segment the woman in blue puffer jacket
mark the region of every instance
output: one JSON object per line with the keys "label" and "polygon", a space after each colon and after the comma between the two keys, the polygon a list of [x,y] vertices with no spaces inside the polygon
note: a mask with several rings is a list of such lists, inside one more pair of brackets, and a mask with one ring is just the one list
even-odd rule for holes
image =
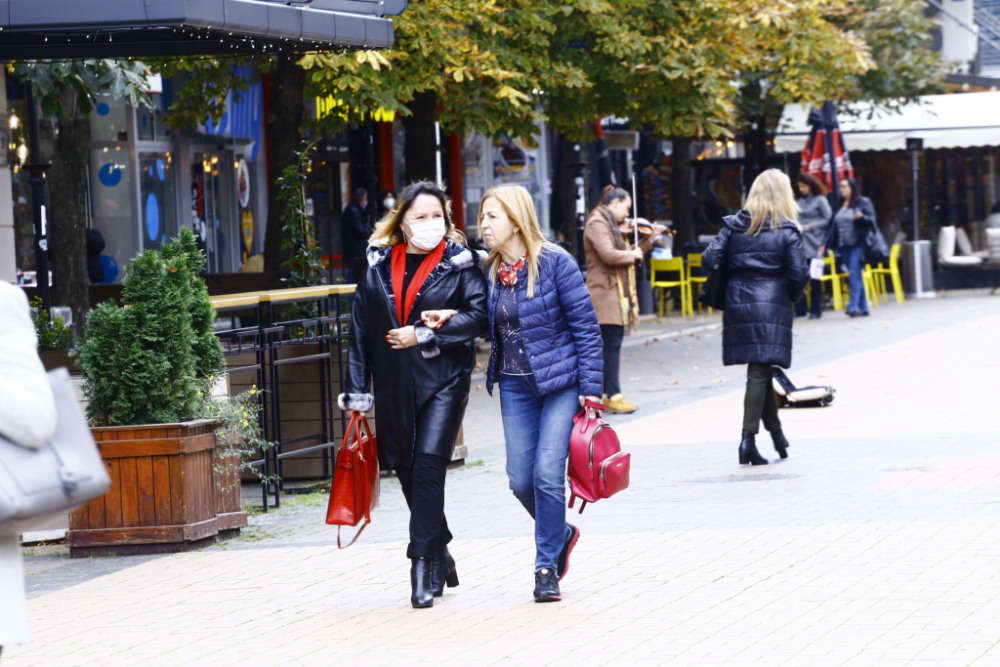
{"label": "woman in blue puffer jacket", "polygon": [[728,274],[723,322],[723,365],[748,364],[742,435],[739,450],[739,464],[761,465],[769,463],[757,450],[755,438],[762,420],[781,458],[786,458],[789,444],[782,431],[772,384],[772,366],[787,368],[791,365],[793,304],[801,298],[808,279],[807,265],[797,216],[798,212],[789,178],[778,169],[769,169],[756,178],[750,190],[744,210],[723,219],[725,225],[701,257],[705,267],[725,266]]}
{"label": "woman in blue puffer jacket", "polygon": [[490,189],[479,206],[480,229],[491,253],[487,260],[489,297],[487,310],[494,343],[487,373],[487,389],[492,393],[494,382],[499,383],[507,456],[507,471],[512,491],[535,521],[536,554],[534,600],[540,602],[560,600],[559,580],[568,572],[569,556],[581,532],[566,522],[565,478],[573,416],[587,399],[599,403],[603,390],[602,336],[593,304],[575,259],[559,247],[546,241],[540,230],[531,196],[524,187],[507,185]]}

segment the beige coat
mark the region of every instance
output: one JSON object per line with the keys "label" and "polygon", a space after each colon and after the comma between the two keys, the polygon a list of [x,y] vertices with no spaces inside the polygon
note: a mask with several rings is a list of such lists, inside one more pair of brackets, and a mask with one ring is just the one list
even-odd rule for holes
{"label": "beige coat", "polygon": [[[603,206],[596,209],[586,223],[584,237],[587,271],[586,284],[590,292],[600,325],[611,325],[624,326],[623,322],[617,280],[617,268],[622,267],[621,275],[623,279],[627,279],[627,267],[635,263],[630,243],[621,235],[610,212]],[[638,245],[646,254],[652,250],[652,239],[642,239]]]}
{"label": "beige coat", "polygon": [[[27,299],[23,290],[0,280],[0,435],[22,446],[37,448],[43,446],[53,434],[56,420],[55,403],[44,369],[37,352],[37,341],[33,324],[30,318]],[[28,642],[28,623],[25,596],[23,568],[19,535],[6,533],[0,528],[0,627],[0,646]]]}

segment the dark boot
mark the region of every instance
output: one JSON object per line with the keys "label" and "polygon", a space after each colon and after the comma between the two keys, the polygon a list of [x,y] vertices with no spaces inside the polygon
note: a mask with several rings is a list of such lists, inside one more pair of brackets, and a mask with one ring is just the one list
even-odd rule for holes
{"label": "dark boot", "polygon": [[442,597],[444,592],[445,585],[452,588],[459,586],[459,580],[457,574],[455,561],[446,547],[444,551],[439,553],[435,559],[433,571],[433,597]]}
{"label": "dark boot", "polygon": [[755,434],[744,430],[739,447],[739,461],[740,465],[768,465],[768,460],[761,456],[757,449],[755,442]]}
{"label": "dark boot", "polygon": [[434,565],[434,560],[426,558],[411,558],[411,586],[412,590],[411,601],[413,608],[424,608],[433,606],[433,598],[432,581]]}
{"label": "dark boot", "polygon": [[775,449],[782,460],[788,458],[787,449],[790,446],[788,441],[781,430],[771,432],[771,436]]}

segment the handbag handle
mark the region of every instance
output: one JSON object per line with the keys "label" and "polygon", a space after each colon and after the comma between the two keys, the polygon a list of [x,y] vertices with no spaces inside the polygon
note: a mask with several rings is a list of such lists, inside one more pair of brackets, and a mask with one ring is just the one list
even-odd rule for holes
{"label": "handbag handle", "polygon": [[[363,469],[362,500],[364,509],[365,521],[347,545],[342,545],[341,538],[341,526],[338,526],[337,543],[339,549],[344,549],[352,545],[371,522],[370,512],[371,498],[371,489],[368,482],[370,466],[374,465],[373,461],[365,457],[361,444],[361,426],[363,422],[366,435],[371,439],[370,428],[367,421],[360,412],[353,411],[342,442],[342,447],[347,447],[349,451],[357,452],[359,460]],[[356,431],[356,436],[352,441],[349,436]]]}

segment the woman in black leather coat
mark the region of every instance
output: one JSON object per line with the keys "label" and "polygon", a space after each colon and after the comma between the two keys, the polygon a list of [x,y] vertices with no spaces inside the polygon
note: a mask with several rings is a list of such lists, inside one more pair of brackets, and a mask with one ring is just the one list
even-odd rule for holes
{"label": "woman in black leather coat", "polygon": [[723,324],[723,365],[748,364],[748,376],[744,407],[743,429],[739,450],[739,464],[761,465],[769,462],[756,450],[755,437],[762,419],[781,458],[786,458],[789,444],[782,432],[772,385],[772,365],[789,368],[791,363],[793,303],[801,298],[808,279],[807,264],[797,218],[797,207],[788,177],[781,170],[771,169],[761,174],[753,183],[744,210],[724,219],[724,227],[703,254],[702,263],[709,268],[724,264],[728,273]]}
{"label": "woman in black leather coat", "polygon": [[[466,248],[464,238],[451,222],[448,198],[436,184],[420,181],[403,190],[395,206],[377,226],[367,250],[368,268],[354,296],[349,346],[349,361],[344,390],[338,401],[342,410],[365,412],[377,408],[377,437],[381,467],[395,470],[411,512],[408,556],[411,560],[412,606],[429,608],[447,585],[458,586],[455,562],[446,548],[452,537],[444,515],[444,482],[469,397],[471,373],[475,365],[474,339],[487,330],[486,288],[481,255]],[[374,381],[374,397],[369,391],[369,382]]]}

